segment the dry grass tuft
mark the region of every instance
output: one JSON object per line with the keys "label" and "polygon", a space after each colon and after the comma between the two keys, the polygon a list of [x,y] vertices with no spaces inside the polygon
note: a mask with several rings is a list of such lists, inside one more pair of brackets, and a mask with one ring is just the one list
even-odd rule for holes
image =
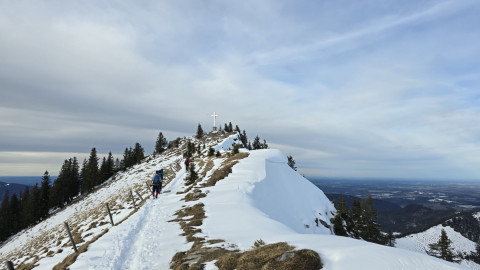
{"label": "dry grass tuft", "polygon": [[223,165],[214,172],[207,181],[207,182],[203,184],[203,187],[213,186],[219,181],[227,177],[232,171],[232,167],[238,163],[241,159],[248,157],[249,153],[243,152],[229,157],[223,164]]}
{"label": "dry grass tuft", "polygon": [[252,250],[241,253],[235,253],[231,252],[219,257],[215,265],[222,270],[247,270],[251,269],[274,270],[314,270],[321,269],[323,266],[319,256],[315,251],[305,249],[296,251],[295,252],[293,247],[284,242],[260,246]]}

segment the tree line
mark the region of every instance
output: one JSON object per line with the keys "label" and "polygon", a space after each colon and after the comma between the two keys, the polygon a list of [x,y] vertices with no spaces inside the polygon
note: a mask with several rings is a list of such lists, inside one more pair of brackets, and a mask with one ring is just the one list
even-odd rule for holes
{"label": "tree line", "polygon": [[391,231],[386,235],[383,234],[380,229],[381,227],[377,220],[378,218],[377,211],[373,207],[373,200],[370,194],[367,199],[363,199],[362,201],[354,200],[351,209],[347,207],[344,197],[340,196],[339,201],[335,205],[337,212],[334,218],[331,219],[335,235],[350,237],[384,245],[394,246],[395,242],[394,237]]}
{"label": "tree line", "polygon": [[97,154],[96,148],[92,148],[88,159],[84,160],[81,167],[76,157],[66,159],[62,165],[60,171],[56,180],[52,183],[48,170],[43,175],[40,185],[36,184],[31,188],[27,187],[20,195],[14,194],[10,195],[7,190],[0,206],[0,243],[12,235],[48,217],[50,212],[55,209],[61,208],[72,202],[76,197],[90,193],[97,186],[103,183],[119,171],[124,171],[135,164],[139,164],[145,156],[143,147],[137,142],[134,147],[126,148],[121,161],[117,158],[115,161],[111,152],[99,162],[100,160]]}

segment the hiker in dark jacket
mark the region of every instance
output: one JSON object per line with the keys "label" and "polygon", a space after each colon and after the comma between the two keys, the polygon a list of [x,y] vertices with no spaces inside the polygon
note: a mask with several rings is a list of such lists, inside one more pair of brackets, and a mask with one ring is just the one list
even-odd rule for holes
{"label": "hiker in dark jacket", "polygon": [[152,180],[152,194],[153,198],[158,198],[158,194],[161,192],[162,186],[162,182],[164,174],[164,170],[162,169],[157,171],[156,172],[156,173]]}
{"label": "hiker in dark jacket", "polygon": [[190,161],[188,157],[187,157],[184,163],[186,167],[187,172],[189,167]]}

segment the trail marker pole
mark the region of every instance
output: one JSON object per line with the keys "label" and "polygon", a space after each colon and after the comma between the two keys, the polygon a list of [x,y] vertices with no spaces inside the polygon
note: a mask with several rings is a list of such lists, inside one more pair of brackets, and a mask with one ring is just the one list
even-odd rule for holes
{"label": "trail marker pole", "polygon": [[15,270],[14,267],[13,263],[11,261],[7,261],[6,263],[7,267],[8,270]]}
{"label": "trail marker pole", "polygon": [[114,224],[110,209],[108,203],[106,203],[107,210],[109,215],[112,226],[114,226]]}
{"label": "trail marker pole", "polygon": [[141,199],[143,202],[143,197],[141,195],[138,191],[135,191],[136,193]]}
{"label": "trail marker pole", "polygon": [[64,222],[66,228],[71,242],[74,250],[76,254],[77,252],[78,254],[78,251],[72,235],[69,227],[67,222]]}
{"label": "trail marker pole", "polygon": [[132,190],[130,192],[131,197],[134,207],[135,209],[136,207],[136,205]]}

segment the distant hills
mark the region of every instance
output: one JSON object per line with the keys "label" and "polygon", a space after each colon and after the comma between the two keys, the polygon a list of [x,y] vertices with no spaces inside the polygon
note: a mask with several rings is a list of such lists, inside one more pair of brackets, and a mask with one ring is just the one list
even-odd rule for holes
{"label": "distant hills", "polygon": [[[24,191],[27,186],[32,187],[37,183],[40,184],[42,177],[40,176],[0,176],[0,202],[3,200],[6,189],[9,191],[9,196],[12,196],[14,194],[20,195],[20,193]],[[54,176],[50,176],[51,183],[58,177]]]}
{"label": "distant hills", "polygon": [[16,194],[18,195],[22,192],[24,191],[27,186],[27,185],[11,183],[0,182],[0,202],[2,201],[7,190],[8,190],[9,194],[9,196],[13,196],[11,195]]}

